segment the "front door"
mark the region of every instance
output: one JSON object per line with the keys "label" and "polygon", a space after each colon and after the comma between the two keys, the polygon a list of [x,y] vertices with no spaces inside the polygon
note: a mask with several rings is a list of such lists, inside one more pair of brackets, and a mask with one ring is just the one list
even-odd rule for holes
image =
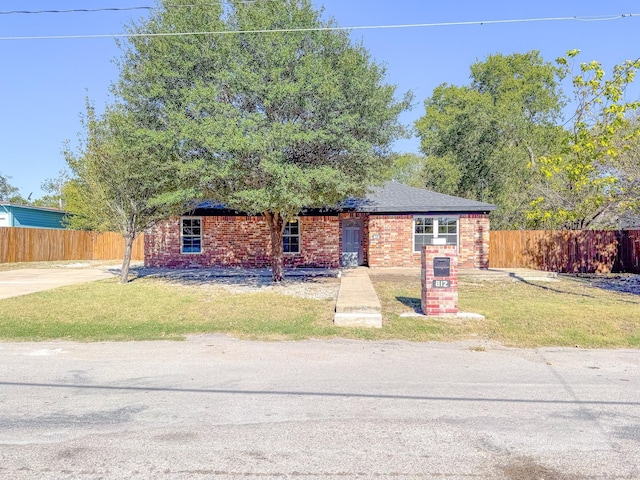
{"label": "front door", "polygon": [[342,222],[342,267],[357,267],[363,263],[363,248],[362,243],[363,224],[361,219],[347,219]]}

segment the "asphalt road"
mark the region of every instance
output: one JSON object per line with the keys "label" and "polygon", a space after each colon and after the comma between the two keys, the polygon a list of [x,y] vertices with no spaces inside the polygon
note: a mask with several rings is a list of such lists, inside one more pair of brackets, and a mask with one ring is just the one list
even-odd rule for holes
{"label": "asphalt road", "polygon": [[403,342],[315,341],[272,343],[241,341],[219,336],[198,336],[183,342],[112,343],[84,344],[65,342],[0,344],[0,479],[352,479],[512,479],[525,480],[640,479],[640,351],[561,349],[518,350],[489,345],[484,351],[473,343],[443,344],[412,344]]}

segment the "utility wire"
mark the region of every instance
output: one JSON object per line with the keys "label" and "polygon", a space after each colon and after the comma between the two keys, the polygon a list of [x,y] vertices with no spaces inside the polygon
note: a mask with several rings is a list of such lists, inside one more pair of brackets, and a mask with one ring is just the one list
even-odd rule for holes
{"label": "utility wire", "polygon": [[557,17],[501,20],[469,21],[384,25],[355,26],[345,27],[338,26],[278,29],[232,30],[182,32],[138,33],[71,35],[16,36],[6,37],[0,37],[0,41],[21,40],[42,40],[75,39],[125,38],[146,37],[175,37],[197,35],[227,35],[250,34],[287,33],[296,33],[318,31],[349,31],[418,28],[460,26],[508,24],[541,22],[574,21],[585,22],[618,20],[623,18],[640,17],[640,13],[628,13],[628,14],[580,17],[576,16],[568,17]]}
{"label": "utility wire", "polygon": [[[223,0],[218,2],[213,2],[206,4],[195,5],[191,4],[167,4],[162,7],[154,6],[113,7],[108,7],[89,9],[77,9],[55,10],[24,10],[0,11],[0,15],[33,14],[55,14],[78,13],[112,12],[142,10],[152,10],[166,8],[187,8],[201,6],[214,6],[223,5],[230,2],[227,0]],[[268,1],[276,1],[274,0],[247,0],[236,2],[243,4],[249,4]]]}
{"label": "utility wire", "polygon": [[137,7],[110,7],[91,9],[80,9],[58,10],[48,10],[28,11],[22,10],[4,11],[0,11],[0,15],[32,14],[54,14],[77,13],[109,12],[140,10],[150,10],[157,7],[143,6]]}

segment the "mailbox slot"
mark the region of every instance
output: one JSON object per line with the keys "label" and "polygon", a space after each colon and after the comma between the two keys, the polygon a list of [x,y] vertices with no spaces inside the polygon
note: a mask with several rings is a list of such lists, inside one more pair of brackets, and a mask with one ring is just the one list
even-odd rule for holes
{"label": "mailbox slot", "polygon": [[435,257],[433,260],[434,277],[450,277],[450,263],[451,259],[448,257]]}

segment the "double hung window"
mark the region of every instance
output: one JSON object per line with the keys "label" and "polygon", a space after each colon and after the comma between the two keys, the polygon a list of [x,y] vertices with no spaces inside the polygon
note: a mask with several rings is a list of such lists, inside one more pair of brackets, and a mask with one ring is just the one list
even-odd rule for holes
{"label": "double hung window", "polygon": [[181,220],[181,253],[193,254],[202,253],[202,219],[195,217],[183,217]]}
{"label": "double hung window", "polygon": [[300,253],[300,222],[297,218],[293,220],[286,223],[284,230],[283,235],[283,249],[284,253]]}
{"label": "double hung window", "polygon": [[459,223],[457,217],[430,217],[416,216],[414,219],[414,251],[419,252],[422,246],[429,245],[451,245],[458,246],[458,235]]}

